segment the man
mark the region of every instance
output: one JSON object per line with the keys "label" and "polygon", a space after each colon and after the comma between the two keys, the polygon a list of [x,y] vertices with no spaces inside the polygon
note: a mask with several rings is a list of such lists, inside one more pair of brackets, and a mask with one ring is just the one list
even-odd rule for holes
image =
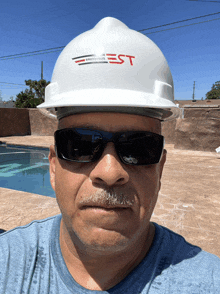
{"label": "man", "polygon": [[124,293],[134,294],[142,293],[219,293],[220,285],[220,259],[186,242],[184,238],[150,221],[159,193],[163,168],[166,158],[166,152],[163,148],[164,139],[161,135],[161,121],[176,116],[178,111],[173,101],[173,92],[172,77],[165,59],[158,47],[146,37],[129,29],[121,22],[112,18],[106,18],[99,22],[95,28],[74,39],[61,53],[54,70],[52,82],[46,89],[46,101],[39,107],[56,108],[59,124],[55,136],[55,145],[50,147],[49,155],[51,184],[56,193],[61,215],[27,225],[2,234],[0,238],[0,293]]}

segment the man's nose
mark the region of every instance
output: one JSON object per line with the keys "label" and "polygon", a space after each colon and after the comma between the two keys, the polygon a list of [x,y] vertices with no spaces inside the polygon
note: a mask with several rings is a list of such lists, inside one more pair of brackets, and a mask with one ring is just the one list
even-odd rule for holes
{"label": "man's nose", "polygon": [[124,167],[117,154],[113,143],[108,143],[103,152],[102,156],[96,164],[90,174],[90,178],[94,184],[98,184],[110,186],[118,186],[126,184],[129,180],[129,176],[128,172],[124,169]]}

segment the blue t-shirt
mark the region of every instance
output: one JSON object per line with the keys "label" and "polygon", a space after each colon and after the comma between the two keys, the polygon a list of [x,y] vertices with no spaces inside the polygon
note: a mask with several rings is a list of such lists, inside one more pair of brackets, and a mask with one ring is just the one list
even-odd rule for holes
{"label": "blue t-shirt", "polygon": [[181,294],[204,294],[211,293],[220,294],[220,259],[216,256],[201,250],[199,247],[190,244],[181,236],[165,228],[154,223],[156,229],[153,243],[147,255],[137,267],[124,279],[118,284],[112,288],[106,291],[96,291],[88,290],[81,286],[73,279],[68,270],[62,256],[59,241],[59,237],[61,214],[44,220],[35,221],[30,224],[23,227],[18,227],[0,235],[0,294],[31,294],[35,293],[44,294],[54,294],[58,293],[67,294],[89,294],[102,293],[123,294],[127,293],[132,294]]}

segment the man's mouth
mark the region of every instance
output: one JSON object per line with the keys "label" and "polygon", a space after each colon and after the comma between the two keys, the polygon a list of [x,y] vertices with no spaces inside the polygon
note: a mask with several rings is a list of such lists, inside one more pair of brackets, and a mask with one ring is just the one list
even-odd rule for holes
{"label": "man's mouth", "polygon": [[112,211],[112,210],[116,211],[116,210],[120,211],[128,209],[132,208],[131,207],[123,205],[121,206],[103,205],[96,204],[92,205],[85,205],[81,207],[82,210],[87,209],[92,209],[96,210],[100,209],[101,210]]}

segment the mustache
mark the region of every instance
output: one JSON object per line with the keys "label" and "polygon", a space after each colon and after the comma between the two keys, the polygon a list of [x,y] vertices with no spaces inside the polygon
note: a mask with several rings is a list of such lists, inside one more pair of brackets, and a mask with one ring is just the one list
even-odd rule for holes
{"label": "mustache", "polygon": [[111,189],[107,190],[104,190],[98,191],[81,200],[79,204],[83,206],[99,206],[112,207],[116,206],[123,207],[129,207],[133,206],[134,202],[134,195],[132,196],[129,192],[129,194],[122,192],[115,191],[115,189]]}

